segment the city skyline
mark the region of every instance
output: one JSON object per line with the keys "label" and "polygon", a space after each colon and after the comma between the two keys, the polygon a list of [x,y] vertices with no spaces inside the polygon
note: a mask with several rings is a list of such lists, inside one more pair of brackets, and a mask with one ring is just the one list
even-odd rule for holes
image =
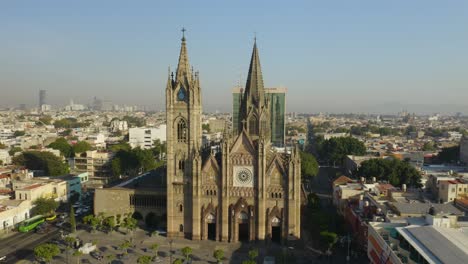
{"label": "city skyline", "polygon": [[164,86],[168,65],[173,72],[176,66],[172,58],[178,54],[178,48],[172,44],[181,38],[180,28],[185,27],[191,64],[199,71],[203,93],[204,111],[231,112],[231,89],[239,84],[244,85],[251,45],[256,32],[266,87],[287,87],[287,112],[322,112],[395,113],[403,109],[418,113],[467,113],[468,81],[463,70],[467,65],[467,55],[464,48],[468,42],[466,31],[466,3],[446,4],[435,1],[421,1],[386,3],[360,2],[361,6],[351,3],[311,3],[301,2],[265,5],[261,3],[238,2],[220,5],[216,3],[184,3],[185,9],[177,9],[180,3],[143,3],[139,6],[113,1],[111,6],[102,1],[91,6],[91,2],[68,4],[52,1],[40,3],[0,3],[0,31],[7,41],[0,43],[0,85],[3,95],[0,99],[0,106],[16,106],[23,103],[33,106],[37,104],[39,90],[47,90],[47,103],[64,105],[71,99],[83,104],[90,103],[94,96],[117,104],[154,106],[157,110],[164,110]]}

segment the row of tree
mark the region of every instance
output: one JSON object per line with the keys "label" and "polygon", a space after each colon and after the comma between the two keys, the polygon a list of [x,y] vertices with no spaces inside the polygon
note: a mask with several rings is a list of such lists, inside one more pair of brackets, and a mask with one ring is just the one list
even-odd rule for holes
{"label": "row of tree", "polygon": [[404,160],[403,161],[395,158],[391,158],[385,159],[378,158],[372,159],[362,162],[359,168],[356,173],[359,177],[363,177],[367,179],[371,179],[375,176],[378,181],[386,181],[395,186],[400,186],[403,184],[407,184],[408,186],[417,187],[417,188],[422,187],[421,182],[421,176],[420,172],[415,169],[408,161]]}
{"label": "row of tree", "polygon": [[80,141],[73,145],[70,145],[66,139],[62,137],[60,137],[50,144],[49,143],[48,147],[61,151],[60,152],[63,156],[68,158],[70,157],[74,157],[75,153],[81,153],[90,150],[92,150],[92,147],[88,142],[84,141]]}
{"label": "row of tree", "polygon": [[63,175],[69,173],[69,168],[68,164],[64,162],[61,158],[54,155],[53,153],[45,151],[41,152],[37,151],[27,151],[13,158],[13,164],[23,166],[31,170],[42,170],[46,175],[50,176],[54,176]]}

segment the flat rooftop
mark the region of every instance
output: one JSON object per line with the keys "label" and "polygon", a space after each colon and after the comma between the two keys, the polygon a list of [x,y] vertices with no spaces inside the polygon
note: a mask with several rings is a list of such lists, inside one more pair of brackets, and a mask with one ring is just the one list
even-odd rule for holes
{"label": "flat rooftop", "polygon": [[405,237],[420,254],[438,263],[462,264],[467,263],[468,257],[468,234],[460,229],[455,229],[427,226],[416,227],[397,228],[401,235]]}

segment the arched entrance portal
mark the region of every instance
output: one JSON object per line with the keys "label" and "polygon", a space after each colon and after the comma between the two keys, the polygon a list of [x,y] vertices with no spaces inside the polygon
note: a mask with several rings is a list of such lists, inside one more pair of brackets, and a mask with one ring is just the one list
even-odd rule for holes
{"label": "arched entrance portal", "polygon": [[212,213],[208,214],[206,218],[207,228],[207,238],[210,240],[216,240],[216,218]]}
{"label": "arched entrance portal", "polygon": [[279,243],[281,243],[281,221],[279,218],[275,217],[274,217],[271,222],[271,236],[272,242]]}
{"label": "arched entrance portal", "polygon": [[238,240],[242,242],[249,241],[249,224],[248,222],[249,218],[247,213],[245,212],[240,212],[238,218]]}

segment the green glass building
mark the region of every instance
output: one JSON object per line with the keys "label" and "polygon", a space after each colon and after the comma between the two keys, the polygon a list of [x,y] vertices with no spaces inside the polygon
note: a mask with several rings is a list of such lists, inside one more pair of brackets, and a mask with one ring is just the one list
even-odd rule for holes
{"label": "green glass building", "polygon": [[[285,88],[265,88],[265,95],[268,97],[271,104],[271,110],[270,114],[271,118],[271,141],[274,146],[279,147],[284,147],[285,137],[285,112],[286,100],[285,100],[287,89]],[[234,88],[232,92],[233,96],[233,100],[232,119],[233,126],[232,127],[234,135],[238,134],[239,123],[242,121],[239,119],[240,113],[241,101],[243,94],[243,88]]]}

